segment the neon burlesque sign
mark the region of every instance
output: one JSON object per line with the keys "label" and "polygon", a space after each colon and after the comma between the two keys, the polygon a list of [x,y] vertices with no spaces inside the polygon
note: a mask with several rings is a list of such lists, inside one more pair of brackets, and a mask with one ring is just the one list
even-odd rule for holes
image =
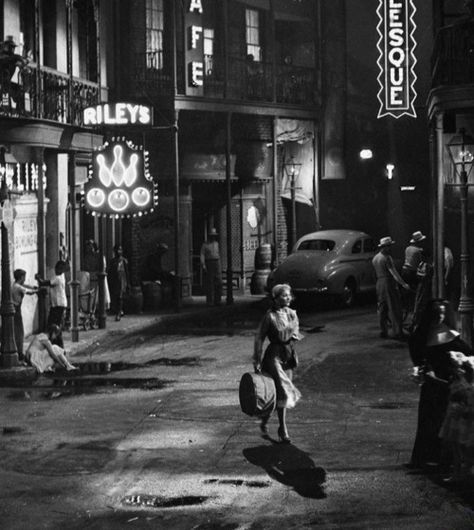
{"label": "neon burlesque sign", "polygon": [[378,94],[380,105],[378,117],[389,116],[399,118],[404,115],[416,117],[414,106],[416,95],[414,86],[416,79],[416,75],[414,71],[416,60],[414,53],[416,42],[413,35],[416,28],[413,18],[416,9],[412,0],[380,0],[377,12],[379,19],[377,27],[379,38],[377,45],[379,52],[379,57],[377,63],[379,67],[379,74],[378,79],[380,87]]}
{"label": "neon burlesque sign", "polygon": [[117,137],[106,143],[94,152],[91,165],[89,169],[89,179],[84,186],[84,199],[86,209],[94,215],[116,217],[114,218],[140,216],[154,210],[157,200],[156,187],[148,172],[148,153],[144,151],[142,146],[137,146],[123,137]]}

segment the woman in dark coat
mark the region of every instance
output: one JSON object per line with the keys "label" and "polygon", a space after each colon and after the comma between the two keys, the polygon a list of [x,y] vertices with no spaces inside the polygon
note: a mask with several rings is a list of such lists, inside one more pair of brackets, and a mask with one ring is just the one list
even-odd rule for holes
{"label": "woman in dark coat", "polygon": [[[256,332],[254,348],[254,368],[257,373],[263,371],[272,377],[275,383],[276,391],[276,406],[279,422],[278,434],[281,442],[291,443],[286,424],[286,409],[294,407],[301,395],[292,382],[293,369],[296,368],[297,360],[293,343],[301,338],[299,331],[299,322],[296,312],[289,307],[292,300],[291,287],[286,284],[280,284],[273,287],[272,292],[272,307],[264,316]],[[268,438],[267,424],[271,415],[262,418],[260,429],[263,437]],[[270,343],[263,353],[263,343],[267,337]]]}
{"label": "woman in dark coat", "polygon": [[449,355],[449,351],[459,351],[467,355],[471,355],[471,349],[460,337],[454,326],[449,309],[449,302],[442,300],[431,300],[422,315],[418,325],[409,338],[409,352],[414,365],[413,374],[416,380],[421,384],[418,413],[418,421],[416,437],[409,467],[420,468],[432,464],[449,464],[447,455],[442,455],[439,433],[447,409],[449,390],[449,383],[454,375],[454,369]]}

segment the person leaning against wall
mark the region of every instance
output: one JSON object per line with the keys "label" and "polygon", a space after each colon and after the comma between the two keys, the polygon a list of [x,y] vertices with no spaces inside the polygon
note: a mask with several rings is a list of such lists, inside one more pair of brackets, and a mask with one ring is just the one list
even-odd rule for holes
{"label": "person leaning against wall", "polygon": [[22,302],[25,295],[32,295],[38,293],[38,286],[29,285],[25,283],[26,275],[26,271],[22,269],[16,269],[14,272],[14,282],[11,291],[11,297],[15,309],[14,322],[14,331],[15,341],[20,362],[24,362],[25,359],[23,350],[24,348],[24,328],[22,316]]}

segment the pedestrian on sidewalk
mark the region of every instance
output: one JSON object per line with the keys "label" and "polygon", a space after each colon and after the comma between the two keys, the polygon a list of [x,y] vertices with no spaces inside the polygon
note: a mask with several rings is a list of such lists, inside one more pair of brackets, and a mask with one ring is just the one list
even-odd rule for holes
{"label": "pedestrian on sidewalk", "polygon": [[200,260],[202,268],[205,273],[206,293],[206,299],[207,305],[220,305],[222,293],[222,272],[218,239],[218,234],[215,228],[212,228],[209,233],[208,238],[202,245],[200,253]]}
{"label": "pedestrian on sidewalk", "polygon": [[[97,306],[99,286],[99,277],[102,272],[106,273],[107,267],[105,256],[101,256],[100,250],[97,244],[93,239],[88,239],[85,244],[84,258],[83,265],[84,271],[89,272],[90,285],[87,288],[94,290],[94,306]],[[104,282],[104,301],[106,311],[110,306],[110,294],[107,276],[105,273]]]}
{"label": "pedestrian on sidewalk", "polygon": [[[276,391],[276,407],[279,421],[278,436],[282,443],[291,443],[286,423],[286,409],[293,408],[301,397],[299,390],[292,383],[293,371],[298,365],[296,352],[294,348],[294,342],[302,338],[299,331],[299,322],[296,311],[289,307],[292,300],[291,286],[284,284],[278,284],[272,288],[272,307],[267,311],[258,328],[255,337],[253,361],[255,372],[263,371],[272,377],[275,383]],[[260,428],[263,437],[268,439],[268,432],[267,425],[271,414],[262,418]],[[267,337],[269,344],[262,356],[264,342]]]}
{"label": "pedestrian on sidewalk", "polygon": [[443,275],[445,287],[445,295],[446,299],[453,303],[453,279],[454,259],[453,254],[451,250],[448,246],[444,246],[443,257]]}
{"label": "pedestrian on sidewalk", "polygon": [[41,287],[46,286],[50,287],[50,302],[51,306],[49,312],[47,324],[48,328],[54,325],[58,326],[60,332],[57,338],[59,345],[63,347],[62,331],[64,327],[64,320],[68,304],[67,299],[65,273],[67,269],[67,263],[62,260],[58,260],[55,265],[55,273],[50,280],[45,280],[36,275],[36,279]]}
{"label": "pedestrian on sidewalk", "polygon": [[390,236],[381,237],[378,247],[379,251],[373,258],[372,263],[375,270],[376,276],[377,309],[378,313],[380,330],[380,335],[383,339],[388,337],[388,328],[390,322],[394,339],[404,339],[402,328],[402,311],[400,293],[398,288],[398,284],[405,289],[410,289],[409,285],[402,279],[395,267],[391,254],[391,249],[394,243]]}
{"label": "pedestrian on sidewalk", "polygon": [[401,272],[401,276],[406,283],[410,286],[410,290],[404,292],[402,299],[404,312],[407,317],[414,311],[415,295],[419,282],[419,278],[417,274],[418,267],[421,263],[426,237],[421,231],[415,231],[412,235],[408,245],[405,249],[404,260]]}
{"label": "pedestrian on sidewalk", "polygon": [[465,356],[462,352],[451,351],[450,355],[454,368],[455,374],[449,386],[449,399],[446,414],[439,435],[445,448],[451,453],[453,462],[451,477],[446,477],[445,482],[454,482],[469,478],[473,463],[474,435],[474,358]]}
{"label": "pedestrian on sidewalk", "polygon": [[436,299],[429,302],[420,320],[420,324],[411,335],[408,343],[410,356],[414,366],[412,376],[420,385],[420,391],[417,429],[415,441],[409,466],[416,468],[423,468],[428,465],[446,465],[450,463],[448,456],[443,454],[439,434],[447,409],[449,390],[449,383],[453,378],[455,374],[449,351],[457,351],[469,356],[473,355],[471,349],[460,337],[454,326],[454,319],[448,301]]}
{"label": "pedestrian on sidewalk", "polygon": [[129,290],[129,274],[128,261],[123,254],[123,247],[119,244],[114,245],[114,257],[110,260],[107,272],[108,276],[111,302],[111,308],[116,314],[115,320],[119,322],[124,314],[123,307],[123,300]]}
{"label": "pedestrian on sidewalk", "polygon": [[434,270],[430,249],[425,248],[422,253],[422,258],[418,267],[417,272],[418,282],[415,295],[415,299],[412,319],[408,330],[411,332],[418,326],[422,315],[428,303],[432,297],[432,281]]}
{"label": "pedestrian on sidewalk", "polygon": [[25,284],[26,276],[26,271],[22,269],[16,269],[14,272],[14,282],[11,291],[11,297],[15,309],[14,320],[14,334],[19,360],[24,363],[24,354],[23,350],[24,340],[24,328],[22,316],[22,302],[25,295],[30,295],[37,294],[38,290],[37,286],[29,285]]}

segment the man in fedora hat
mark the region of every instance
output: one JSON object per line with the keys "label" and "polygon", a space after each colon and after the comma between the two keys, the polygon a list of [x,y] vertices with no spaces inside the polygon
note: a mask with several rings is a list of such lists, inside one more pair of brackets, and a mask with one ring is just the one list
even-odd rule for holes
{"label": "man in fedora hat", "polygon": [[11,98],[20,111],[23,111],[24,103],[24,95],[22,87],[18,83],[13,81],[17,68],[21,69],[27,65],[27,59],[15,53],[15,49],[17,46],[12,35],[6,36],[4,41],[0,42],[0,76],[3,93],[8,93]]}
{"label": "man in fedora hat", "polygon": [[206,299],[207,305],[220,305],[222,293],[222,273],[220,255],[217,232],[215,228],[211,228],[208,235],[208,240],[203,243],[200,252],[200,257],[201,265],[205,273],[206,279]]}
{"label": "man in fedora hat", "polygon": [[398,288],[398,284],[407,290],[411,287],[402,279],[395,266],[391,254],[391,249],[394,242],[389,235],[381,238],[378,246],[379,251],[374,257],[372,262],[376,275],[377,313],[378,311],[380,330],[381,328],[380,336],[384,338],[388,338],[388,327],[390,322],[392,327],[393,337],[397,339],[404,339],[402,328],[402,309],[400,295]]}
{"label": "man in fedora hat", "polygon": [[418,288],[419,279],[416,273],[421,262],[425,246],[426,236],[420,231],[415,231],[412,235],[408,245],[405,250],[405,259],[402,268],[401,275],[404,280],[410,287],[410,291],[407,295],[403,297],[403,304],[405,313],[408,315],[413,311],[415,298],[414,294]]}

